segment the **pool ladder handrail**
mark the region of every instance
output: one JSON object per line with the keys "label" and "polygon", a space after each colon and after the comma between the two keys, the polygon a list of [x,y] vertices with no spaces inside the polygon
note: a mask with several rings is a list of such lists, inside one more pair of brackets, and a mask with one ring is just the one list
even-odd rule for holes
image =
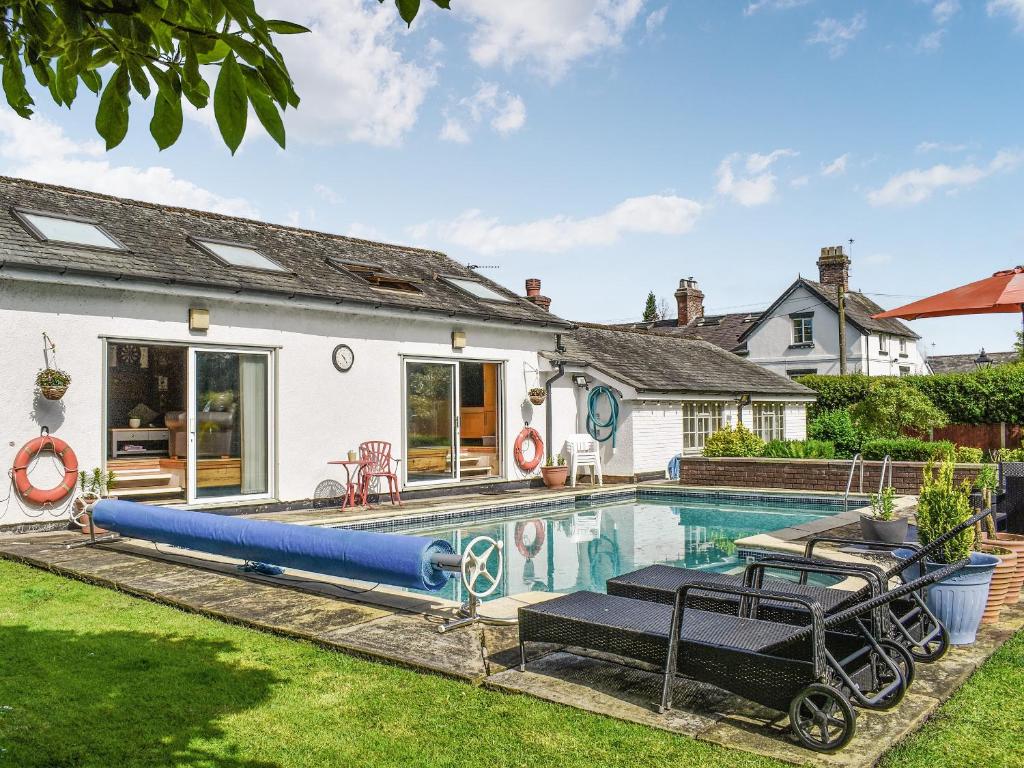
{"label": "pool ladder handrail", "polygon": [[881,496],[885,483],[886,469],[888,469],[889,475],[889,481],[888,485],[892,487],[892,481],[893,463],[890,455],[886,454],[883,460],[879,482],[878,495]]}
{"label": "pool ladder handrail", "polygon": [[863,494],[864,469],[864,461],[861,453],[857,453],[851,460],[844,496],[844,512],[848,511],[849,497],[851,490],[855,470],[858,465],[860,466],[859,488],[859,492]]}

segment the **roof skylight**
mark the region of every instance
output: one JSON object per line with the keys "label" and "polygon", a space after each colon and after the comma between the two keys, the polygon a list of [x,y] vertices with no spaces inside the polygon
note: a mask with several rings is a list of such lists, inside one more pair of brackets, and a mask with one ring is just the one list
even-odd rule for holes
{"label": "roof skylight", "polygon": [[224,263],[240,268],[279,272],[288,271],[250,246],[219,241],[190,238],[194,244]]}
{"label": "roof skylight", "polygon": [[443,279],[450,284],[477,298],[489,301],[509,302],[513,301],[508,297],[499,293],[482,283],[472,279],[448,276],[444,276]]}
{"label": "roof skylight", "polygon": [[67,218],[55,215],[17,210],[15,214],[34,236],[45,242],[65,243],[99,248],[124,250],[124,246],[95,223]]}
{"label": "roof skylight", "polygon": [[341,259],[329,255],[326,259],[327,263],[337,269],[357,276],[376,288],[409,293],[420,293],[421,289],[416,284],[419,280],[393,274],[372,264]]}

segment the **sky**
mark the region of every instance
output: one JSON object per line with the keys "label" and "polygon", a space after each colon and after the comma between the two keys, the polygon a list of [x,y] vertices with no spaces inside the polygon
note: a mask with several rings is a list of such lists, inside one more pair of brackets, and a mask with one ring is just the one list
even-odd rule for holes
{"label": "sky", "polygon": [[[189,110],[181,140],[160,153],[146,130],[152,105],[135,96],[128,139],[107,153],[93,131],[96,100],[84,88],[72,110],[58,109],[37,89],[38,114],[29,122],[0,106],[0,173],[371,239],[437,249],[521,294],[525,278],[539,277],[557,315],[574,320],[621,322],[639,319],[649,290],[669,303],[681,277],[698,280],[708,313],[764,309],[798,276],[816,277],[820,247],[842,244],[852,251],[851,285],[889,308],[1024,263],[1024,90],[1024,0],[452,0],[450,12],[426,2],[410,30],[393,9],[374,0],[255,0],[263,15],[306,23],[314,32],[280,39],[302,103],[287,114],[288,148],[280,150],[252,118],[244,143],[233,157],[214,130],[212,111]],[[914,321],[926,354],[1008,350],[1021,321],[1015,314]]]}

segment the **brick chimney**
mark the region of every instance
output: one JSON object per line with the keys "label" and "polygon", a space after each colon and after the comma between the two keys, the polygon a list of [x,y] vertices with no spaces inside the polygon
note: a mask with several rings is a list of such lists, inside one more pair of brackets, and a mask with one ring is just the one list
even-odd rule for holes
{"label": "brick chimney", "polygon": [[821,247],[820,256],[817,262],[819,270],[819,282],[824,285],[835,286],[844,286],[848,291],[849,285],[849,275],[850,259],[844,252],[843,246]]}
{"label": "brick chimney", "polygon": [[541,279],[531,278],[525,280],[526,296],[526,300],[536,305],[545,311],[549,311],[551,303],[551,298],[540,295],[541,285]]}
{"label": "brick chimney", "polygon": [[678,307],[677,326],[686,326],[691,322],[703,317],[704,313],[703,299],[705,295],[700,290],[696,281],[691,276],[680,280],[679,287],[674,294]]}

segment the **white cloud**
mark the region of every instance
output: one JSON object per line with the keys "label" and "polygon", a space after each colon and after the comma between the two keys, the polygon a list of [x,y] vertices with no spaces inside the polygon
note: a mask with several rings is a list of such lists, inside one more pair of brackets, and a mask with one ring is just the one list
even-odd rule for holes
{"label": "white cloud", "polygon": [[766,154],[752,153],[746,157],[744,165],[745,175],[738,176],[733,166],[743,158],[739,153],[735,153],[722,160],[716,171],[716,191],[720,194],[730,197],[741,205],[749,207],[763,205],[775,199],[777,187],[777,178],[769,169],[779,158],[797,156],[797,152],[791,149],[779,149]]}
{"label": "white cloud", "polygon": [[802,188],[807,186],[810,181],[810,177],[807,175],[802,175],[792,179],[790,182],[790,186],[794,188]]}
{"label": "white cloud", "polygon": [[628,233],[647,233],[677,235],[691,231],[704,207],[696,201],[672,195],[650,195],[626,199],[608,211],[591,217],[577,218],[563,215],[517,224],[503,224],[496,218],[485,217],[480,210],[467,210],[451,221],[429,222],[412,228],[411,234],[417,240],[433,237],[480,254],[488,255],[504,252],[529,252],[556,253],[582,247],[594,247],[612,244]]}
{"label": "white cloud", "polygon": [[479,125],[486,120],[495,131],[504,136],[521,129],[526,122],[526,107],[520,96],[507,91],[502,91],[497,83],[483,82],[472,95],[459,100],[455,109],[458,114],[446,113],[446,119],[440,134],[440,139],[461,143],[469,142],[471,137],[467,124],[472,126]]}
{"label": "white cloud", "polygon": [[948,194],[957,192],[995,174],[1011,171],[1024,163],[1024,152],[1016,150],[1002,150],[986,165],[981,166],[971,163],[955,167],[943,164],[936,165],[926,169],[913,169],[893,176],[881,188],[869,191],[867,196],[870,203],[876,206],[905,206],[917,204],[927,199],[940,190],[945,190]]}
{"label": "white cloud", "polygon": [[926,153],[934,151],[938,151],[952,153],[956,153],[964,151],[968,148],[968,144],[944,142],[924,141],[918,144],[915,148],[916,153]]}
{"label": "white cloud", "polygon": [[[392,6],[353,0],[308,0],[302,3],[267,0],[261,10],[268,17],[288,18],[312,28],[311,34],[278,36],[276,41],[285,57],[302,102],[296,110],[288,109],[285,116],[289,138],[323,144],[348,141],[387,146],[397,145],[416,122],[425,97],[436,82],[434,64],[421,64],[408,60],[398,49],[404,26]],[[427,43],[428,55],[437,55],[437,46]]]}
{"label": "white cloud", "polygon": [[1005,15],[1010,17],[1014,21],[1017,32],[1024,32],[1024,0],[989,0],[986,7],[989,16]]}
{"label": "white cloud", "polygon": [[946,24],[954,16],[959,12],[960,8],[959,0],[937,0],[932,6],[931,11],[933,19],[936,24]]}
{"label": "white cloud", "polygon": [[803,6],[813,1],[811,0],[754,0],[748,4],[744,10],[744,15],[752,15],[762,10],[787,10],[793,8]]}
{"label": "white cloud", "polygon": [[937,29],[921,35],[916,46],[916,50],[920,52],[928,52],[935,51],[941,48],[945,35],[945,29]]}
{"label": "white cloud", "polygon": [[844,174],[847,168],[849,154],[845,153],[823,167],[821,173],[824,176],[831,176]]}
{"label": "white cloud", "polygon": [[612,49],[621,45],[625,34],[639,19],[645,0],[517,0],[513,2],[495,2],[491,0],[463,0],[459,6],[459,13],[470,20],[474,28],[470,40],[470,55],[477,64],[486,67],[500,65],[508,68],[523,62],[554,82],[565,75],[571,65],[606,49]]}
{"label": "white cloud", "polygon": [[107,159],[102,143],[94,140],[76,141],[68,137],[58,125],[37,114],[30,120],[24,120],[8,110],[0,110],[0,161],[6,174],[27,179],[89,190],[101,193],[158,203],[256,218],[258,214],[255,208],[244,199],[221,196],[177,176],[171,169],[161,166],[140,167],[128,165],[116,165]]}
{"label": "white cloud", "polygon": [[668,10],[668,6],[666,5],[652,12],[646,17],[645,24],[645,28],[646,34],[650,35],[660,29],[666,19]]}
{"label": "white cloud", "polygon": [[825,18],[815,22],[815,31],[808,37],[807,42],[811,44],[824,45],[828,50],[830,58],[838,58],[845,53],[849,44],[863,32],[867,25],[865,13],[860,12],[845,22],[834,18]]}
{"label": "white cloud", "polygon": [[328,185],[322,183],[318,183],[314,185],[313,189],[316,194],[331,205],[337,205],[344,202],[344,198]]}

